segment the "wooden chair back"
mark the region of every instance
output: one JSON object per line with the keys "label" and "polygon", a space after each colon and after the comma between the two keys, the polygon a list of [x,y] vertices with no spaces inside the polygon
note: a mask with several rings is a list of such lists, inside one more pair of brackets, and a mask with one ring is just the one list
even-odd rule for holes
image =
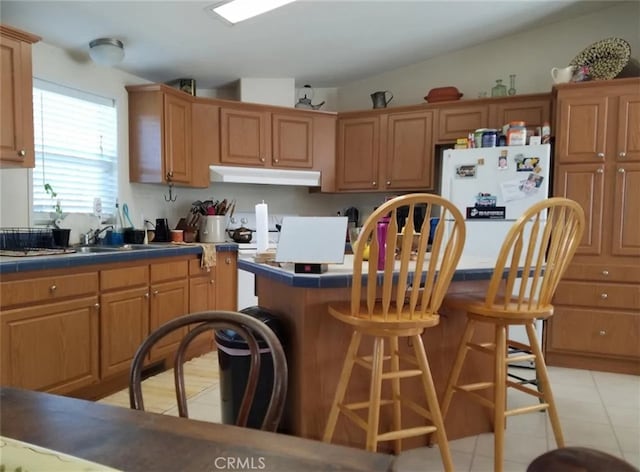
{"label": "wooden chair back", "polygon": [[557,197],[547,199],[531,206],[512,226],[506,236],[497,259],[494,271],[485,300],[485,306],[501,306],[511,312],[531,312],[548,308],[560,280],[568,266],[580,242],[585,224],[584,212],[581,206],[573,200]]}
{"label": "wooden chair back", "polygon": [[278,338],[267,325],[244,313],[225,311],[210,311],[190,314],[174,319],[162,325],[152,332],[139,347],[133,359],[130,371],[129,393],[131,409],[144,410],[144,406],[141,382],[142,368],[153,345],[173,332],[189,327],[188,333],[182,340],[176,352],[174,360],[174,378],[179,416],[188,418],[187,402],[185,390],[183,365],[186,351],[192,341],[203,332],[222,329],[230,329],[238,333],[248,343],[251,359],[249,376],[236,422],[237,426],[246,426],[258,383],[260,370],[260,361],[261,355],[256,337],[262,338],[266,343],[273,360],[273,385],[270,401],[262,423],[261,429],[275,432],[282,416],[287,390],[288,367],[283,348]]}
{"label": "wooden chair back", "polygon": [[[351,316],[372,318],[375,312],[376,318],[385,321],[404,321],[419,320],[437,313],[456,269],[465,240],[465,226],[463,216],[451,202],[437,195],[417,193],[397,197],[386,202],[375,210],[366,220],[354,247],[353,282],[351,294]],[[388,227],[384,241],[379,239],[377,228],[383,218],[388,218]],[[381,247],[385,254],[385,264],[380,274],[377,266],[378,252]],[[404,230],[398,227],[398,213],[401,208],[407,215]],[[420,228],[415,226],[414,215],[423,209],[425,217]],[[432,214],[439,214],[439,222],[433,229],[429,222]],[[366,299],[367,314],[361,313],[360,300]],[[366,250],[369,254],[368,266],[364,266],[363,259]],[[403,230],[402,238],[397,236]]]}

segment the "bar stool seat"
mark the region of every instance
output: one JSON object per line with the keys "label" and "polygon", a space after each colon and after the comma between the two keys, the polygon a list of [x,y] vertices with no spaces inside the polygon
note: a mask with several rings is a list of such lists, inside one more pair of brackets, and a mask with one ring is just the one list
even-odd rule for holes
{"label": "bar stool seat", "polygon": [[[504,241],[496,262],[493,275],[485,296],[465,294],[446,298],[446,305],[467,311],[467,322],[451,372],[442,403],[442,413],[446,418],[454,393],[460,393],[493,411],[494,431],[494,471],[502,471],[504,455],[504,433],[506,417],[547,410],[558,448],[565,445],[547,371],[534,324],[537,319],[545,319],[553,315],[552,298],[559,282],[574,254],[582,237],[585,222],[583,209],[575,202],[564,198],[550,198],[531,207],[513,224]],[[458,383],[468,351],[479,352],[494,357],[494,378],[469,384]],[[533,360],[537,375],[536,390],[521,382],[515,382],[507,378],[507,367],[510,363]],[[506,391],[509,387],[535,397],[539,403],[507,410]],[[478,323],[493,324],[495,336],[494,342],[473,342],[473,334]],[[508,339],[508,328],[515,325],[525,326],[529,345]],[[509,348],[517,349],[517,353],[509,354]],[[487,389],[492,395],[482,395]]]}
{"label": "bar stool seat", "polygon": [[[328,312],[337,319],[353,327],[353,332],[336,390],[323,438],[325,442],[331,442],[340,414],[358,426],[366,433],[366,450],[376,451],[380,441],[392,441],[395,454],[401,453],[402,439],[436,433],[444,466],[447,471],[454,470],[436,392],[422,338],[423,331],[439,324],[438,310],[451,281],[463,247],[465,236],[464,220],[460,212],[448,201],[438,196],[429,194],[410,194],[390,200],[374,211],[365,223],[354,248],[354,261],[351,298],[349,302],[329,303]],[[368,398],[349,402],[345,399],[354,366],[370,370],[370,392]],[[419,377],[427,405],[421,405],[403,396],[401,392],[401,380]],[[413,225],[417,206],[426,206],[426,216],[440,210],[440,223],[431,229],[428,217],[419,229]],[[425,424],[416,426],[402,426],[402,408],[425,419]],[[361,342],[364,336],[373,338],[373,352],[358,354]],[[399,215],[408,214],[403,233],[412,237],[399,237]],[[383,398],[382,383],[387,380],[391,381],[390,398]],[[380,247],[384,254],[384,265],[379,272],[376,256]],[[364,268],[363,255],[368,244],[370,256],[368,266]],[[412,349],[400,349],[399,339],[406,338]],[[387,406],[392,407],[391,415],[381,417],[381,409]],[[384,225],[388,223],[386,234],[377,231],[379,225]],[[366,410],[366,416],[359,414],[359,410]],[[431,252],[427,251],[431,239]]]}

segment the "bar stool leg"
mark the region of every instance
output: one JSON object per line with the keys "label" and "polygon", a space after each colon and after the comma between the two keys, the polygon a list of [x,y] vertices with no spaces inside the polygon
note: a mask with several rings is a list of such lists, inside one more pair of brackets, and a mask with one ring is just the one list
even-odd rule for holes
{"label": "bar stool leg", "polygon": [[506,326],[502,324],[496,324],[495,331],[495,354],[494,403],[494,471],[499,472],[503,471],[504,453],[505,426],[506,389]]}
{"label": "bar stool leg", "polygon": [[456,386],[468,351],[467,343],[471,342],[475,329],[475,320],[469,319],[468,318],[465,330],[463,334],[449,378],[442,403],[441,408],[443,418],[446,417],[454,392],[454,386]]}
{"label": "bar stool leg", "polygon": [[382,384],[383,365],[384,357],[384,337],[376,336],[374,340],[374,349],[373,353],[369,404],[366,445],[366,449],[370,451],[375,452],[377,448],[379,424],[380,405]]}
{"label": "bar stool leg", "polygon": [[[401,393],[400,384],[400,377],[394,376],[392,380],[393,419],[393,427],[396,432],[401,429],[402,422],[401,413],[401,404],[400,397]],[[397,375],[400,369],[398,336],[394,336],[390,338],[391,362],[391,370]],[[401,453],[402,445],[402,440],[398,439],[394,441],[394,454],[398,455]]]}
{"label": "bar stool leg", "polygon": [[543,393],[545,402],[549,404],[548,412],[554,435],[556,442],[558,448],[565,447],[564,440],[556,407],[544,359],[538,341],[533,322],[525,324],[531,349],[536,357],[535,362],[536,371],[540,384],[538,387]]}
{"label": "bar stool leg", "polygon": [[360,332],[354,330],[340,376],[333,402],[330,411],[327,423],[323,437],[323,442],[331,442],[334,432],[340,410],[339,405],[343,403],[345,395],[347,389],[351,374],[358,351],[362,336]]}
{"label": "bar stool leg", "polygon": [[441,456],[445,471],[453,471],[454,467],[449,448],[440,408],[428,361],[421,335],[413,335],[412,338],[416,358],[422,371],[422,377],[429,411],[436,430],[436,435]]}

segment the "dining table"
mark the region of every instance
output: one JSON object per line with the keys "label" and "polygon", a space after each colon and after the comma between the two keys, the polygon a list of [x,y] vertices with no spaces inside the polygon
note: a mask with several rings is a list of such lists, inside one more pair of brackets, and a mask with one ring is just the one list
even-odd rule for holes
{"label": "dining table", "polygon": [[[34,449],[43,448],[120,471],[181,471],[250,470],[273,471],[393,471],[394,456],[276,433],[135,410],[52,394],[9,387],[0,387],[0,435],[4,445],[14,442],[25,443]],[[35,470],[26,463],[22,470]]]}

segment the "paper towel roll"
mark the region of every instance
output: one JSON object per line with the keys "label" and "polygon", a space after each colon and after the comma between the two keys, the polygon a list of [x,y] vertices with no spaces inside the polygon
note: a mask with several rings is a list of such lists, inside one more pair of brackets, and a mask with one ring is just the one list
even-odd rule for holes
{"label": "paper towel roll", "polygon": [[257,252],[262,253],[266,252],[268,248],[268,209],[267,204],[263,202],[255,205],[256,221],[256,234]]}

